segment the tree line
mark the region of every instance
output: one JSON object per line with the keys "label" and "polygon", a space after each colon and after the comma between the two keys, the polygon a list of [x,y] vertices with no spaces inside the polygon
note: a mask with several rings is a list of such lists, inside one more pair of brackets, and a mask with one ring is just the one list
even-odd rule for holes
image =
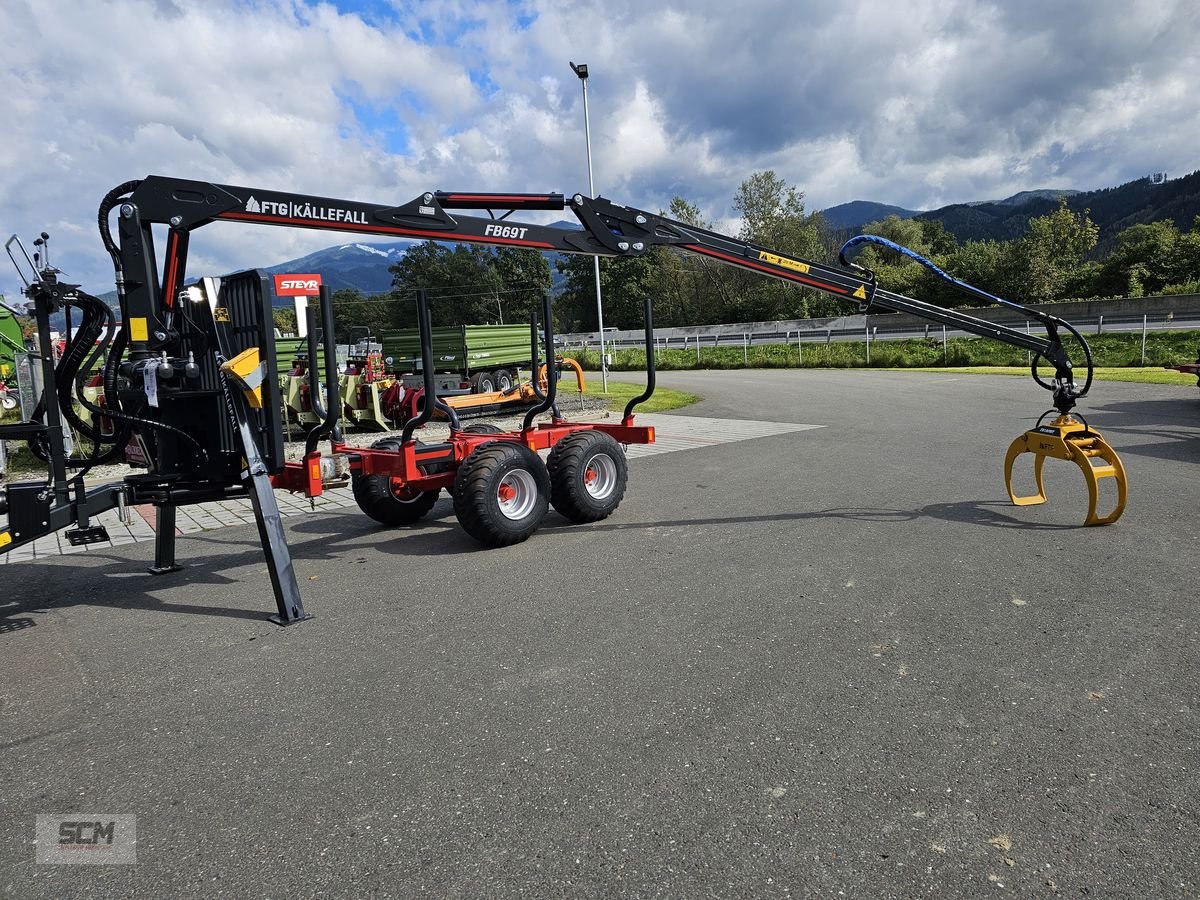
{"label": "tree line", "polygon": [[[955,277],[1002,298],[1027,303],[1171,293],[1200,293],[1200,218],[1184,233],[1171,220],[1134,225],[1121,232],[1104,255],[1097,253],[1098,228],[1086,211],[1072,211],[1063,199],[1056,210],[1030,220],[1023,235],[1010,241],[972,240],[960,243],[938,220],[887,218],[862,228],[918,252]],[[335,320],[341,335],[352,325],[368,325],[375,332],[417,324],[413,294],[423,287],[429,294],[434,325],[524,323],[554,282],[550,257],[533,250],[438,244],[431,241],[414,246],[390,270],[394,279],[391,295],[368,297],[349,289],[334,293]],[[853,308],[829,295],[658,246],[639,258],[601,258],[600,277],[606,327],[641,328],[643,298],[652,297],[656,324],[665,327],[844,315]],[[806,211],[803,192],[771,171],[756,172],[740,184],[731,204],[741,220],[737,238],[790,257],[832,264],[846,235],[830,227],[819,212]],[[913,261],[878,246],[867,246],[854,260],[875,272],[882,288],[947,307],[975,306],[987,302],[956,290]],[[559,288],[555,303],[556,328],[562,333],[597,330],[593,257],[569,255],[556,258]],[[662,216],[709,230],[715,230],[693,202],[676,196]]]}

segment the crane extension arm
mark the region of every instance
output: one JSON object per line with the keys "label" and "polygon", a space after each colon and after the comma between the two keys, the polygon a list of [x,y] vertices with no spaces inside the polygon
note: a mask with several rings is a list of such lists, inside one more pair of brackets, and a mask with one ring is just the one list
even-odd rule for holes
{"label": "crane extension arm", "polygon": [[[860,236],[843,247],[842,268],[790,257],[757,245],[603,199],[557,194],[517,194],[429,192],[399,207],[152,176],[138,182],[121,202],[120,227],[126,320],[135,322],[129,333],[131,355],[160,351],[169,341],[169,328],[161,327],[184,280],[188,233],[215,220],[528,248],[537,250],[618,257],[643,255],[655,246],[666,246],[824,292],[858,305],[907,313],[977,335],[996,339],[1035,353],[1034,377],[1054,394],[1054,406],[1065,415],[1091,384],[1090,355],[1084,386],[1075,387],[1071,363],[1059,337],[1060,327],[1076,336],[1087,354],[1086,341],[1063,319],[985,293],[947,276],[926,260],[878,237]],[[1017,310],[1045,325],[1047,336],[1033,335],[961,312],[879,289],[871,273],[846,261],[845,251],[863,239],[883,243],[922,262],[961,289]],[[578,231],[507,220],[517,210],[561,210],[570,208],[583,227]],[[159,283],[148,231],[150,224],[169,225],[165,275]],[[1045,358],[1055,369],[1054,384],[1043,382],[1036,374],[1036,357]],[[464,210],[489,210],[489,218],[452,214]]]}
{"label": "crane extension arm", "polygon": [[[154,176],[117,187],[101,202],[100,231],[114,260],[130,361],[134,364],[171,352],[178,339],[172,328],[174,306],[184,283],[189,235],[193,230],[218,220],[408,238],[474,243],[609,257],[638,257],[661,245],[820,291],[859,305],[902,312],[1025,349],[1033,353],[1032,376],[1038,384],[1051,392],[1058,417],[1027,432],[1011,446],[1005,463],[1009,494],[1015,503],[1042,503],[1041,465],[1047,455],[1072,460],[1085,471],[1092,500],[1087,524],[1114,522],[1123,509],[1126,481],[1116,453],[1093,430],[1070,415],[1078,399],[1086,394],[1092,382],[1092,357],[1086,341],[1072,325],[1057,317],[989,294],[958,281],[914,253],[873,236],[860,236],[843,246],[839,267],[798,259],[755,244],[600,198],[560,194],[428,192],[402,205],[376,204]],[[912,257],[961,290],[1018,310],[1045,326],[1046,336],[1032,334],[878,288],[873,273],[847,260],[846,252],[865,240],[883,244]],[[560,210],[570,208],[583,228],[577,231],[509,220],[512,213],[523,210]],[[1022,452],[1034,453],[1038,494],[1020,498],[1012,488],[1012,461]],[[1097,478],[1116,477],[1120,494],[1116,511],[1103,519],[1096,514]],[[1073,368],[1059,331],[1073,335],[1082,346],[1087,372],[1082,387],[1075,385]],[[151,225],[168,225],[163,277],[158,276]],[[118,205],[119,249],[108,232],[108,213]],[[1036,369],[1043,358],[1056,370],[1051,381],[1042,380]],[[487,211],[488,217],[464,215],[459,210]],[[1106,464],[1093,466],[1093,456]]]}

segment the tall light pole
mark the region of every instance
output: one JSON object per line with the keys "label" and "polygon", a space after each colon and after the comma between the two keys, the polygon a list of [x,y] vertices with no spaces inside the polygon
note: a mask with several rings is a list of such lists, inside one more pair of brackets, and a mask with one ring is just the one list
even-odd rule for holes
{"label": "tall light pole", "polygon": [[[587,92],[588,64],[576,64],[569,60],[569,65],[580,80],[582,85],[585,128],[586,156],[587,160],[589,195],[595,199],[591,153],[589,112],[588,107]],[[600,342],[600,355],[603,393],[607,393],[607,366],[605,350],[605,337],[600,279],[599,256],[593,256],[595,286]]]}

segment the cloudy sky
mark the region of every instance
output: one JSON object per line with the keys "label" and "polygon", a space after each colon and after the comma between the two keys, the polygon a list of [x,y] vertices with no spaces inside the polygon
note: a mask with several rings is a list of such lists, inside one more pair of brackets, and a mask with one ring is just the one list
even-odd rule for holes
{"label": "cloudy sky", "polygon": [[[700,205],[710,219],[735,229],[731,200],[740,182],[755,170],[772,169],[805,192],[810,210],[863,198],[921,209],[1044,187],[1097,189],[1163,170],[1174,178],[1200,167],[1200,5],[1193,0],[696,0],[441,0],[426,2],[267,0],[114,0],[95,2],[3,0],[0,14],[0,230],[52,234],[53,262],[94,293],[111,290],[112,272],[97,235],[95,209],[115,184],[151,173],[382,203],[405,202],[426,189],[587,192],[581,90],[567,60],[588,63],[596,193],[654,211],[678,194]],[[217,223],[194,235],[189,273],[199,275],[280,262],[343,239],[339,234]],[[0,268],[0,293],[16,294],[16,276]]]}

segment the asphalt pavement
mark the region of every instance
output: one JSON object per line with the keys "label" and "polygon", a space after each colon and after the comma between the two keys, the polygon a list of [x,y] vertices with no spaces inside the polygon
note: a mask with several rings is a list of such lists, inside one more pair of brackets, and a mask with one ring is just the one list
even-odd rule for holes
{"label": "asphalt pavement", "polygon": [[[385,530],[351,509],[287,520],[310,621],[282,630],[264,621],[274,602],[253,527],[232,527],[179,539],[180,574],[151,578],[152,544],[4,566],[0,617],[0,895],[19,897],[981,897],[1195,897],[1200,890],[1200,827],[1196,504],[1200,499],[1200,392],[1188,387],[1098,383],[1080,409],[1121,453],[1130,476],[1130,507],[1117,525],[1086,529],[1083,475],[1067,463],[1047,463],[1048,505],[1015,509],[1007,501],[1000,471],[1007,444],[1042,414],[1049,397],[1025,378],[919,373],[794,370],[660,373],[658,381],[705,397],[683,415],[822,426],[631,460],[627,499],[608,521],[577,527],[553,514],[526,544],[484,552],[460,530],[445,499],[419,528]],[[39,865],[34,826],[37,814],[136,815],[136,865]]]}

